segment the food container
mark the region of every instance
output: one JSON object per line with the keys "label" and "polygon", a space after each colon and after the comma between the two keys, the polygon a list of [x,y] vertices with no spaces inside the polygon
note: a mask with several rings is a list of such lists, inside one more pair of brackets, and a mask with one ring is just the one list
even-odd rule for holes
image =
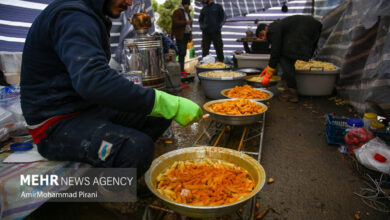
{"label": "food container", "polygon": [[255,114],[249,115],[229,115],[221,114],[210,111],[208,107],[213,104],[231,100],[233,99],[221,99],[219,100],[209,101],[203,105],[204,110],[209,113],[212,118],[216,121],[222,123],[232,125],[246,125],[253,124],[261,120],[263,116],[263,115],[268,109],[267,105],[263,104],[264,103],[257,102],[255,103],[265,108],[263,112]]}
{"label": "food container", "polygon": [[[264,92],[270,95],[266,98],[262,99],[252,99],[250,100],[264,102],[269,100],[273,98],[273,93],[270,91],[266,89],[260,88],[252,88],[263,92]],[[232,99],[236,99],[234,97],[230,97],[229,98],[228,93],[232,88],[228,89],[225,89],[221,91],[221,94],[225,97]]]}
{"label": "food container", "polygon": [[223,71],[228,71],[232,69],[233,68],[229,65],[225,65],[227,66],[223,68],[203,68],[198,66],[200,65],[197,65],[195,66],[197,75],[199,76],[199,74],[203,72],[216,71],[218,70]]}
{"label": "food container", "polygon": [[[240,86],[244,84],[244,79],[246,75],[245,73],[237,72],[241,74],[239,75],[241,76],[229,77],[212,77],[206,76],[208,72],[209,73],[221,72],[221,71],[211,71],[207,72],[203,72],[198,76],[201,82],[202,87],[207,98],[214,99],[220,99],[225,97],[219,93],[224,89],[232,88],[238,85]],[[226,74],[232,73],[232,71],[223,71],[222,72],[226,72]]]}
{"label": "food container", "polygon": [[[145,174],[145,181],[150,191],[164,202],[169,208],[178,213],[187,216],[195,218],[212,218],[230,214],[236,211],[245,205],[247,201],[253,197],[261,190],[264,185],[266,176],[263,168],[258,161],[247,155],[238,151],[224,148],[203,146],[201,147],[192,147],[184,148],[169,152],[155,159],[148,170]],[[157,176],[171,166],[176,161],[195,160],[200,159],[220,160],[235,164],[248,171],[255,183],[253,191],[240,200],[230,204],[215,206],[196,206],[179,203],[167,198],[156,190],[157,181],[156,180]]]}
{"label": "food container", "polygon": [[270,82],[266,85],[261,84],[261,80],[254,80],[254,78],[258,78],[260,76],[256,75],[253,75],[245,77],[245,80],[247,84],[252,86],[255,87],[259,88],[266,87],[270,87],[275,85],[281,80],[280,76],[274,75],[271,77]]}
{"label": "food container", "polygon": [[363,116],[363,119],[364,127],[367,131],[368,130],[372,122],[377,120],[377,116],[379,116],[375,113],[373,113],[367,112],[369,113],[365,113]]}
{"label": "food container", "polygon": [[308,70],[296,70],[297,90],[300,95],[309,96],[324,96],[331,95],[335,86],[336,79],[339,74],[340,70],[337,66],[335,70],[324,70],[323,67],[318,68],[312,67]]}
{"label": "food container", "polygon": [[237,64],[238,68],[243,68],[248,67],[259,68],[263,69],[267,67],[269,59],[270,59],[270,54],[236,54],[235,57],[237,60]]}
{"label": "food container", "polygon": [[364,123],[363,122],[360,118],[349,118],[347,122],[347,124],[349,127],[350,128],[359,128],[363,127]]}

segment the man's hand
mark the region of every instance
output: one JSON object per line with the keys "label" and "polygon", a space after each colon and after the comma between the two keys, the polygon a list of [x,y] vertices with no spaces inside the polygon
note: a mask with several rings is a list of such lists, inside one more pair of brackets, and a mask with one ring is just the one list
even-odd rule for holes
{"label": "man's hand", "polygon": [[191,25],[192,25],[192,20],[188,20],[187,19],[186,24]]}
{"label": "man's hand", "polygon": [[260,74],[260,76],[264,76],[263,77],[261,81],[262,85],[268,85],[269,82],[272,76],[275,72],[276,70],[274,68],[267,66]]}

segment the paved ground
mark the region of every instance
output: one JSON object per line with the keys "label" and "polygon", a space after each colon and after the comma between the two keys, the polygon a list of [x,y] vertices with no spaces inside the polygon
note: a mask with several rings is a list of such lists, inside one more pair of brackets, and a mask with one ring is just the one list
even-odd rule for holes
{"label": "paved ground", "polygon": [[[261,163],[265,169],[267,177],[275,178],[275,183],[265,185],[260,194],[260,211],[267,207],[276,208],[281,214],[270,212],[262,219],[355,219],[354,214],[359,214],[362,219],[390,219],[390,214],[382,213],[374,210],[365,205],[354,193],[364,186],[362,178],[353,166],[350,158],[342,154],[337,150],[337,146],[331,146],[327,144],[325,136],[325,117],[327,113],[333,112],[337,115],[352,116],[351,109],[345,105],[337,105],[326,97],[303,97],[298,104],[284,103],[275,98],[270,104],[270,108],[266,116],[266,124]],[[135,213],[130,214],[131,207],[127,204],[115,204],[116,212],[109,211],[96,203],[47,203],[26,219],[84,219],[88,218],[97,219],[140,219],[142,215],[142,207]],[[181,147],[191,146],[204,125],[201,122],[182,129],[178,124],[174,125],[175,138],[173,144],[158,143],[156,149],[156,156]],[[195,81],[190,87],[181,91],[180,95],[187,97],[202,105],[205,101],[200,85]],[[232,132],[229,146],[236,144],[241,132]],[[171,216],[166,216],[162,219],[175,219]],[[278,93],[277,88],[271,88],[273,92]],[[121,209],[124,214],[119,214]],[[149,202],[147,199],[142,202]]]}

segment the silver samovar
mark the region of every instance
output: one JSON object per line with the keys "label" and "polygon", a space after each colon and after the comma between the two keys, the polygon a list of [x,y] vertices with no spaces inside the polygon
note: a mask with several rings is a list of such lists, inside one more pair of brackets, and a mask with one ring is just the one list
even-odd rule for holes
{"label": "silver samovar", "polygon": [[147,87],[161,89],[165,88],[166,68],[164,59],[162,37],[158,35],[154,35],[152,36],[147,34],[148,30],[151,26],[151,19],[149,15],[144,12],[136,13],[131,20],[129,19],[137,33],[137,37],[124,40],[124,54],[127,67],[124,74],[129,74],[140,73],[142,77],[142,86]]}

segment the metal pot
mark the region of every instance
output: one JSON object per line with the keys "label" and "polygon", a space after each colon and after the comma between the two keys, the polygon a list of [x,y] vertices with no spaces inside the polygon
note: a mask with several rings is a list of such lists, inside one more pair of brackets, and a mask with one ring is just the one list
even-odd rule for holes
{"label": "metal pot", "polygon": [[[164,72],[166,68],[164,60],[163,48],[162,44],[162,40],[161,36],[156,35],[152,36],[145,35],[140,37],[128,39],[125,39],[124,43],[124,47],[127,53],[131,54],[133,53],[137,53],[136,56],[140,58],[141,70],[143,71],[142,76],[142,83],[144,87],[157,88],[161,89],[165,87],[165,72]],[[135,46],[138,49],[134,49]]]}
{"label": "metal pot", "polygon": [[[130,19],[128,19],[132,25],[133,25],[135,30],[146,30],[150,28],[151,26],[151,18],[145,11],[145,5],[141,3],[134,5],[132,9],[132,15],[133,13],[134,15],[130,21]],[[141,12],[134,14],[134,13],[134,9],[139,5],[140,6],[142,11]]]}
{"label": "metal pot", "polygon": [[[145,174],[145,180],[148,187],[157,197],[164,201],[169,208],[178,213],[187,216],[197,218],[211,218],[230,214],[234,212],[245,205],[245,203],[257,194],[264,185],[266,179],[264,168],[260,165],[258,161],[247,155],[238,151],[224,148],[203,146],[201,147],[192,147],[184,148],[169,152],[155,159],[149,169]],[[170,167],[175,161],[195,160],[197,159],[202,159],[221,160],[235,164],[248,171],[255,183],[255,186],[252,192],[237,202],[230,204],[218,206],[196,206],[179,203],[165,197],[156,190],[156,186],[157,182],[156,179],[158,175]]]}
{"label": "metal pot", "polygon": [[249,115],[229,115],[221,114],[210,111],[208,107],[213,104],[231,100],[233,99],[220,99],[218,100],[210,101],[204,104],[203,107],[210,115],[214,120],[220,122],[224,124],[235,125],[246,125],[253,124],[261,120],[263,116],[263,115],[268,109],[267,105],[263,104],[264,103],[257,102],[255,103],[265,108],[263,112],[255,114]]}
{"label": "metal pot", "polygon": [[[260,102],[264,102],[269,100],[273,98],[273,93],[270,91],[266,89],[260,88],[253,88],[253,89],[261,91],[267,93],[269,96],[267,98],[261,99],[249,99],[251,100],[259,102],[260,100]],[[221,91],[221,95],[222,95],[227,98],[236,99],[231,97],[230,97],[227,95],[228,93],[232,88],[228,89],[225,89]]]}
{"label": "metal pot", "polygon": [[268,85],[262,85],[260,80],[256,81],[250,80],[254,77],[257,77],[257,75],[249,75],[251,76],[246,76],[245,79],[247,84],[252,86],[255,87],[270,87],[276,85],[281,79],[281,77],[279,76],[273,75],[271,78],[270,83],[269,81]]}

